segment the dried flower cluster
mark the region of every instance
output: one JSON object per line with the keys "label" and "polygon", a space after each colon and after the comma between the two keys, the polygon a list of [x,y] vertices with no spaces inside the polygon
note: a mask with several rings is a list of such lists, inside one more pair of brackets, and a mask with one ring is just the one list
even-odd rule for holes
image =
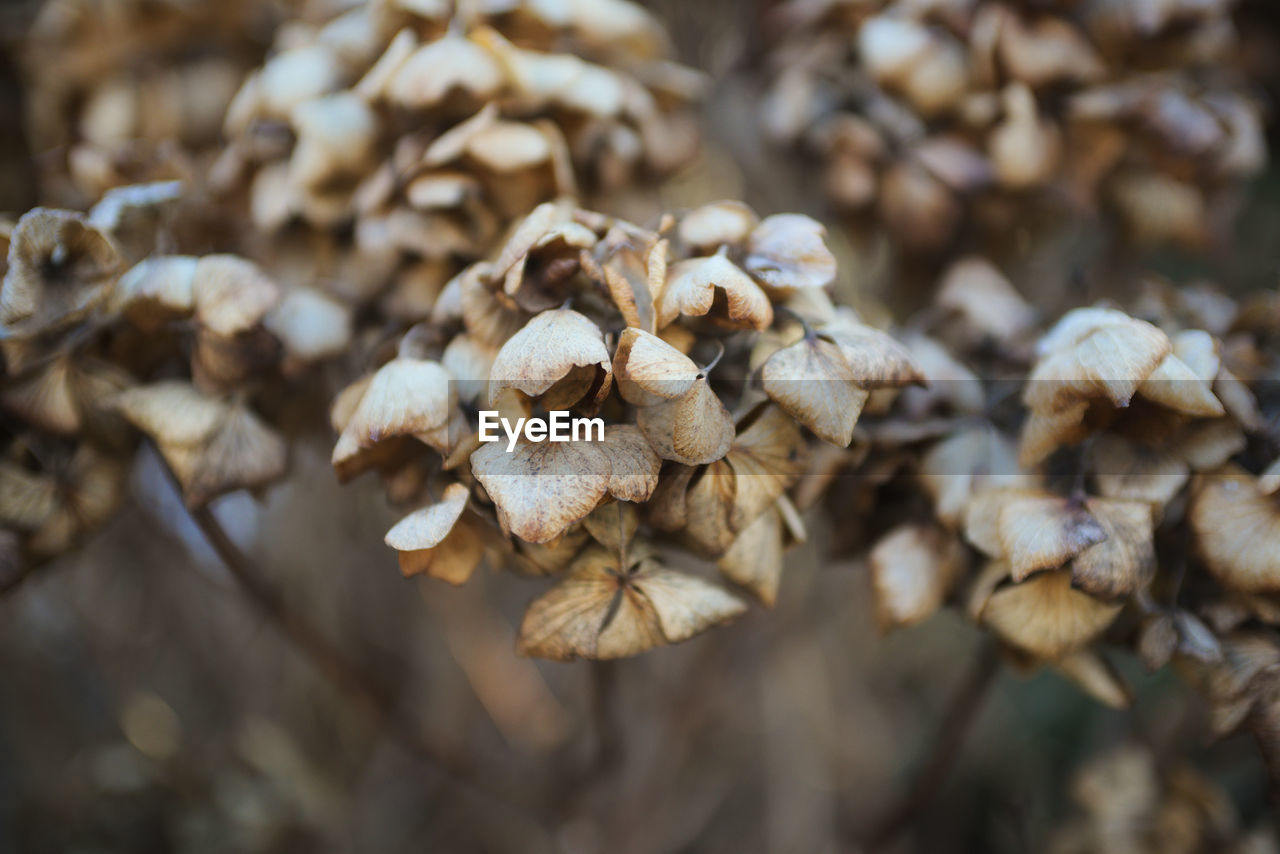
{"label": "dried flower cluster", "polygon": [[[738,614],[745,606],[735,595],[666,565],[693,557],[715,560],[722,573],[770,604],[778,588],[785,542],[805,535],[787,491],[805,470],[808,445],[799,425],[847,446],[862,405],[873,391],[920,380],[910,356],[893,338],[832,305],[825,289],[836,273],[819,224],[798,214],[758,217],[741,203],[721,202],[662,219],[654,231],[561,203],[545,203],[522,220],[491,258],[468,267],[447,285],[429,321],[410,330],[390,360],[340,394],[332,411],[339,438],[332,461],[343,478],[376,467],[394,499],[422,500],[427,473],[437,482],[435,499],[400,522],[386,535],[406,574],[423,572],[458,584],[465,581],[488,550],[502,567],[559,578],[558,584],[530,606],[519,638],[523,653],[556,658],[614,658],[679,640]],[[476,433],[478,409],[493,409],[513,420],[544,411],[569,409],[606,420],[603,442],[481,444]]]}
{"label": "dried flower cluster", "polygon": [[6,578],[71,547],[110,516],[118,503],[139,430],[152,440],[175,475],[190,506],[199,506],[228,491],[265,485],[285,472],[287,440],[256,411],[255,401],[263,397],[281,408],[280,388],[296,383],[302,367],[345,350],[351,338],[351,318],[348,309],[313,289],[284,291],[253,263],[229,253],[194,256],[150,252],[151,224],[177,201],[180,188],[174,182],[124,187],[111,192],[87,214],[37,207],[3,229],[6,263],[0,288],[0,329],[5,363],[0,402],[6,415],[0,513]]}
{"label": "dried flower cluster", "polygon": [[1036,211],[1110,212],[1137,243],[1177,242],[1203,246],[1229,222],[1239,181],[1257,172],[1267,156],[1257,110],[1230,69],[1237,42],[1228,2],[1115,2],[1100,0],[1037,3],[793,0],[776,8],[775,22],[782,34],[771,54],[770,83],[761,114],[766,132],[780,143],[803,146],[822,159],[824,188],[838,209],[870,215],[909,249],[946,250],[957,241],[997,240]]}
{"label": "dried flower cluster", "polygon": [[40,167],[43,203],[90,205],[110,188],[144,181],[183,179],[190,184],[200,181],[219,145],[223,116],[245,73],[258,61],[279,11],[275,4],[238,0],[163,0],[149,3],[142,0],[52,0],[44,3],[21,45],[21,59],[28,85],[26,101],[29,142]]}
{"label": "dried flower cluster", "polygon": [[[909,627],[952,605],[964,611],[1019,669],[1053,668],[1109,707],[1131,702],[1107,650],[1127,649],[1154,670],[1171,663],[1208,698],[1214,734],[1250,729],[1280,784],[1280,347],[1280,295],[1235,300],[1213,289],[1148,281],[1132,303],[1090,305],[1046,318],[992,262],[966,248],[1014,232],[1029,211],[1112,213],[1137,242],[1206,245],[1231,213],[1234,190],[1266,160],[1258,115],[1225,61],[1236,44],[1226,0],[1052,0],[1023,4],[973,0],[786,0],[772,11],[779,28],[762,116],[774,139],[818,153],[833,201],[948,261],[928,309],[892,334],[833,299],[837,263],[818,221],[720,200],[637,224],[610,213],[609,201],[688,160],[698,140],[691,109],[706,81],[670,60],[666,32],[630,0],[386,0],[298,3],[257,70],[255,5],[50,2],[29,38],[30,55],[74,58],[31,84],[33,138],[64,153],[69,188],[94,203],[87,213],[41,206],[0,225],[0,410],[0,587],[86,539],[119,505],[141,435],[153,444],[192,509],[234,490],[265,488],[286,472],[289,429],[317,413],[297,403],[319,391],[328,404],[337,479],[375,474],[404,515],[384,536],[403,573],[464,585],[482,564],[545,583],[524,612],[517,652],[554,660],[621,658],[685,640],[778,598],[789,547],[807,540],[805,513],[832,515],[831,546],[866,567],[881,628]],[[1056,852],[1252,850],[1219,793],[1188,772],[1156,770],[1146,753],[1123,751],[1081,775],[1075,793],[1086,817],[1054,840]],[[485,412],[520,425],[563,411],[602,422],[602,434],[573,442],[539,441],[531,431],[488,442],[479,431]],[[312,368],[330,360],[341,380],[329,387]],[[191,212],[218,227],[192,237]],[[224,35],[237,50],[202,52]]]}
{"label": "dried flower cluster", "polygon": [[463,1],[360,3],[331,16],[301,16],[280,29],[271,58],[243,82],[225,118],[227,143],[210,179],[222,194],[243,193],[254,228],[269,237],[258,253],[266,260],[286,254],[307,267],[300,275],[327,282],[349,302],[377,300],[382,311],[395,320],[423,320],[440,289],[462,263],[485,256],[509,223],[545,200],[577,196],[580,181],[586,191],[619,192],[640,178],[665,173],[691,157],[698,137],[689,105],[704,86],[701,75],[666,60],[666,33],[647,12],[626,0],[589,2],[487,3]]}
{"label": "dried flower cluster", "polygon": [[1227,792],[1186,764],[1160,769],[1155,756],[1146,748],[1126,746],[1091,759],[1076,773],[1069,789],[1080,816],[1056,831],[1047,849],[1052,854],[1109,854],[1116,851],[1137,854],[1166,854],[1216,851],[1231,854],[1266,854],[1280,845],[1274,829],[1263,826],[1245,828]]}
{"label": "dried flower cluster", "polygon": [[1008,280],[984,260],[964,259],[947,273],[939,291],[942,310],[929,313],[903,341],[932,385],[902,392],[882,419],[858,424],[855,458],[835,461],[862,476],[836,481],[829,492],[842,512],[866,510],[870,527],[893,526],[869,551],[880,622],[887,628],[919,622],[954,597],[1026,666],[1052,665],[1105,704],[1127,705],[1130,692],[1101,653],[1108,643],[1130,646],[1154,669],[1173,660],[1207,684],[1223,733],[1247,722],[1274,752],[1277,707],[1270,701],[1277,644],[1275,595],[1280,592],[1280,510],[1274,379],[1280,370],[1274,293],[1240,305],[1207,288],[1179,290],[1151,281],[1132,315],[1103,305],[1072,310],[1042,333]]}

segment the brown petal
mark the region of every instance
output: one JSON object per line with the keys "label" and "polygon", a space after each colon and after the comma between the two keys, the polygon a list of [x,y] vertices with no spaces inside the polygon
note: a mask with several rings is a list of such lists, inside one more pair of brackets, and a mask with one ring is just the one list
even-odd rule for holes
{"label": "brown petal", "polygon": [[594,546],[576,560],[565,580],[531,604],[521,625],[517,649],[520,654],[566,661],[581,658],[604,660],[633,655],[659,645],[679,642],[740,614],[746,608],[741,601],[700,579],[667,570],[648,560],[633,572],[618,566],[617,554]]}
{"label": "brown petal", "polygon": [[116,249],[107,236],[89,224],[82,214],[35,207],[20,218],[9,237],[7,262],[9,267],[0,285],[0,327],[5,327],[10,334],[26,336],[77,321],[108,297],[117,277],[121,261]]}
{"label": "brown petal", "polygon": [[855,385],[855,376],[840,347],[833,343],[814,337],[807,337],[796,344],[780,349],[770,356],[761,369],[763,389],[774,402],[825,441],[845,448],[852,441],[853,431],[869,393]]}
{"label": "brown petal", "polygon": [[1071,561],[1072,584],[1080,590],[1102,599],[1114,599],[1134,593],[1147,587],[1155,576],[1156,559],[1152,537],[1152,506],[1146,502],[1091,498],[1086,501],[1087,508],[1105,532],[1105,540],[1082,551]]}
{"label": "brown petal", "polygon": [[704,316],[712,313],[718,292],[725,300],[723,315],[717,315],[729,325],[762,330],[772,324],[773,314],[769,298],[750,277],[723,255],[681,261],[672,267],[656,301],[658,328],[665,327],[680,316]]}
{"label": "brown petal", "polygon": [[318,361],[339,355],[349,346],[352,336],[352,312],[343,304],[321,292],[310,288],[295,288],[287,293],[263,320],[265,328],[281,341],[287,354],[293,359],[303,362]]}
{"label": "brown petal", "polygon": [[194,310],[193,285],[198,259],[191,256],[151,256],[137,264],[122,276],[112,296],[112,305],[116,310],[123,311],[133,324],[148,330],[157,329],[170,320],[191,315]]}
{"label": "brown petal", "polygon": [[728,452],[734,437],[734,426],[731,414],[711,389],[706,377],[699,377],[682,397],[637,409],[637,425],[657,454],[662,458],[690,465],[706,464],[721,458]]}
{"label": "brown petal", "polygon": [[483,444],[471,457],[472,471],[493,500],[503,525],[519,538],[532,543],[547,543],[564,533],[570,526],[587,516],[608,493],[611,479],[612,465],[605,451],[596,443],[521,443],[509,454],[502,443]]}
{"label": "brown petal", "polygon": [[599,327],[583,315],[570,309],[559,309],[539,313],[504,344],[495,359],[490,373],[489,396],[491,405],[501,389],[514,388],[533,398],[543,395],[559,382],[569,377],[576,367],[586,370],[578,378],[587,377],[587,389],[598,382],[596,400],[604,399],[611,381],[611,361]]}
{"label": "brown petal", "polygon": [[1063,570],[1041,573],[1023,582],[1010,584],[993,592],[979,611],[980,619],[1005,641],[1035,655],[1045,658],[1055,658],[1081,647],[1099,635],[1119,614],[1122,606],[1107,604],[1074,589],[1071,582],[1071,572]]}
{"label": "brown petal", "polygon": [[454,483],[446,487],[439,503],[415,511],[401,520],[389,530],[385,538],[386,544],[398,551],[401,570],[406,576],[425,573],[457,586],[466,582],[483,556],[484,540],[463,520],[469,494],[465,484]]}
{"label": "brown petal", "polygon": [[877,620],[882,630],[914,624],[928,618],[941,606],[954,582],[964,568],[964,555],[962,547],[956,538],[931,525],[907,524],[893,529],[876,543],[869,556],[872,583],[876,598]]}
{"label": "brown petal", "polygon": [[1228,466],[1215,472],[1197,477],[1187,517],[1196,538],[1197,549],[1209,569],[1222,583],[1235,590],[1260,593],[1280,592],[1280,510],[1275,497],[1262,493],[1254,479],[1235,466]]}
{"label": "brown petal", "polygon": [[766,218],[753,230],[747,243],[744,267],[749,273],[768,286],[780,289],[819,288],[830,284],[836,276],[836,259],[824,242],[825,228],[813,219],[799,214],[778,214]]}
{"label": "brown petal", "polygon": [[973,334],[1000,342],[1008,341],[1027,332],[1035,324],[1035,311],[997,268],[984,258],[972,256],[956,261],[944,274],[937,301],[941,307],[957,313]]}
{"label": "brown petal", "polygon": [[197,263],[192,284],[193,299],[197,318],[202,325],[217,335],[229,337],[248,330],[260,322],[266,314],[279,300],[279,289],[255,264],[237,256],[223,254],[202,256]]}
{"label": "brown petal", "polygon": [[500,66],[487,50],[459,34],[447,33],[442,37],[419,48],[409,55],[389,78],[385,88],[387,98],[410,110],[433,107],[455,90],[465,92],[478,101],[483,101],[497,92],[504,82],[504,75]]}
{"label": "brown petal", "polygon": [[1131,691],[1118,671],[1099,653],[1085,649],[1073,652],[1055,661],[1053,666],[1095,700],[1113,709],[1127,709],[1132,703],[1133,699]]}
{"label": "brown petal", "polygon": [[689,212],[680,219],[678,234],[681,241],[688,247],[695,250],[716,250],[722,245],[736,245],[745,241],[759,220],[751,208],[739,201],[720,201],[704,205]]}
{"label": "brown petal", "polygon": [[204,396],[187,382],[172,380],[126,390],[113,399],[112,404],[136,427],[163,445],[181,445],[198,446],[207,443],[222,424],[230,409],[224,400]]}
{"label": "brown petal", "polygon": [[831,340],[837,345],[851,368],[855,382],[864,389],[891,388],[921,382],[925,379],[908,349],[886,333],[857,321],[842,319],[834,323],[823,326],[818,332],[821,337]]}
{"label": "brown petal", "polygon": [[775,602],[783,568],[783,540],[782,519],[776,511],[770,510],[761,514],[741,531],[717,562],[717,566],[724,576],[749,590],[766,606],[772,607]]}
{"label": "brown petal", "polygon": [[1160,507],[1167,505],[1186,483],[1189,476],[1189,466],[1178,455],[1167,450],[1149,448],[1141,444],[1108,434],[1104,434],[1097,437],[1089,449],[1089,468],[1100,493],[1108,498],[1124,498],[1145,501]]}
{"label": "brown petal", "polygon": [[607,492],[621,501],[641,503],[647,501],[656,488],[662,462],[639,429],[633,425],[621,424],[606,425],[604,441],[599,446],[609,461],[610,473]]}
{"label": "brown petal", "polygon": [[161,453],[172,462],[182,461],[173,467],[183,487],[184,499],[189,506],[200,506],[225,493],[244,488],[254,488],[274,482],[286,472],[289,449],[283,438],[262,421],[245,406],[234,406],[218,429],[204,446],[195,453],[189,453],[187,449],[160,444]]}
{"label": "brown petal", "polygon": [[1152,374],[1173,348],[1165,334],[1150,324],[1110,310],[1077,309],[1064,316],[1039,345],[1044,355],[1037,363],[1028,381],[1023,401],[1035,412],[1049,414],[1059,412],[1082,398],[1103,397],[1116,407],[1126,406],[1145,378]]}
{"label": "brown petal", "polygon": [[614,368],[619,392],[625,400],[638,406],[648,406],[687,395],[702,370],[687,356],[657,336],[633,327],[629,327],[621,334],[614,358]]}
{"label": "brown petal", "polygon": [[933,446],[922,459],[920,477],[925,490],[932,496],[936,516],[950,528],[962,527],[966,508],[977,493],[983,490],[1003,486],[1034,488],[1037,484],[1035,477],[1022,471],[1017,462],[1016,452],[1011,442],[994,429],[976,428],[956,433]]}
{"label": "brown petal", "polygon": [[1222,403],[1214,396],[1210,387],[1211,380],[1203,380],[1184,362],[1171,352],[1161,362],[1153,372],[1146,377],[1138,387],[1138,394],[1146,398],[1176,411],[1196,417],[1217,417],[1225,413]]}
{"label": "brown petal", "polygon": [[436,362],[401,357],[384,364],[369,381],[354,408],[350,407],[350,396],[344,400],[344,409],[352,408],[333,451],[332,462],[345,478],[362,469],[361,451],[372,449],[379,443],[396,437],[425,434],[447,425],[456,403],[455,391],[449,373]]}

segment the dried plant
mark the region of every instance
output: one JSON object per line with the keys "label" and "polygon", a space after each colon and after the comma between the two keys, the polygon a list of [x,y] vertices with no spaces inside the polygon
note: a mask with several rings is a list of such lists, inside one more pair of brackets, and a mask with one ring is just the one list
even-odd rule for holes
{"label": "dried plant", "polygon": [[1224,237],[1236,205],[1240,182],[1262,168],[1267,153],[1257,106],[1232,68],[1237,41],[1229,2],[1185,3],[1050,2],[1045,4],[797,1],[775,6],[772,19],[779,34],[768,56],[768,93],[761,105],[762,126],[777,143],[811,151],[823,166],[822,184],[836,209],[881,223],[907,251],[952,252],[958,246],[1009,251],[1008,235],[1066,215],[1085,219],[1101,211],[1113,216],[1117,232],[1140,244],[1175,242],[1199,247]]}
{"label": "dried plant", "polygon": [[302,14],[282,28],[269,60],[245,79],[225,116],[226,146],[210,178],[222,194],[243,196],[254,228],[268,237],[257,254],[297,280],[325,281],[350,303],[374,301],[390,319],[412,322],[425,318],[442,287],[465,261],[484,257],[509,223],[551,198],[597,192],[603,197],[621,194],[641,180],[673,170],[691,157],[698,138],[690,105],[705,86],[702,76],[667,59],[666,35],[656,19],[626,0],[560,4],[460,3],[362,3],[335,14]]}
{"label": "dried plant", "polygon": [[[1280,590],[1280,563],[1276,559],[1275,457],[1278,451],[1272,381],[1280,364],[1274,348],[1275,318],[1270,309],[1237,308],[1224,297],[1202,290],[1197,299],[1153,281],[1140,304],[1146,319],[1104,306],[1074,309],[1038,335],[1022,321],[1030,312],[1005,280],[997,287],[1004,315],[987,314],[990,328],[1017,330],[1013,339],[980,338],[965,312],[930,312],[904,341],[936,387],[904,391],[875,425],[862,421],[853,444],[865,446],[853,464],[864,477],[831,488],[838,501],[871,508],[888,475],[911,479],[924,501],[903,498],[879,511],[872,524],[896,525],[871,548],[871,570],[883,627],[917,623],[950,598],[962,599],[969,616],[995,634],[1014,658],[1027,667],[1051,666],[1106,705],[1127,706],[1130,690],[1102,653],[1107,646],[1128,645],[1153,669],[1177,660],[1194,681],[1218,686],[1232,669],[1234,634],[1248,620],[1274,626],[1272,594]],[[1237,681],[1228,697],[1207,689],[1212,702],[1231,705],[1217,729],[1221,735],[1247,723],[1268,753],[1274,751],[1272,714],[1253,692],[1241,698]],[[952,305],[980,305],[998,272],[988,266],[983,277],[949,274],[943,290]],[[1250,641],[1274,647],[1273,627]]]}
{"label": "dried plant", "polygon": [[[17,580],[31,567],[70,548],[113,515],[139,430],[152,440],[176,476],[189,507],[199,507],[228,491],[261,487],[278,479],[286,470],[287,440],[255,411],[255,403],[300,378],[302,367],[344,351],[351,337],[350,311],[314,290],[296,289],[286,293],[252,262],[230,254],[195,256],[153,253],[157,234],[138,227],[175,203],[179,186],[165,183],[118,189],[87,213],[39,208],[26,213],[4,233],[7,250],[0,304],[5,370],[0,405],[15,421],[5,432],[3,528],[12,557],[6,557],[7,583]],[[128,257],[145,256],[131,267]]]}
{"label": "dried plant", "polygon": [[[797,422],[847,446],[860,405],[873,390],[922,380],[904,347],[831,303],[824,289],[836,273],[819,224],[798,214],[759,218],[741,203],[721,202],[661,220],[654,231],[562,203],[544,203],[518,223],[490,259],[468,267],[447,285],[430,321],[411,328],[389,360],[337,396],[333,422],[340,435],[332,460],[343,478],[374,467],[383,476],[393,500],[421,501],[431,493],[423,481],[437,480],[439,500],[411,513],[387,534],[406,574],[423,573],[462,584],[488,552],[499,566],[562,580],[528,609],[520,636],[521,652],[555,658],[615,658],[686,638],[743,611],[742,601],[696,577],[667,568],[684,554],[715,561],[722,573],[770,604],[779,586],[785,541],[804,538],[804,526],[785,493],[805,470],[807,444]],[[479,441],[480,410],[492,410],[512,422],[555,409],[599,416],[605,424],[599,442]]]}
{"label": "dried plant", "polygon": [[39,165],[43,202],[82,206],[94,203],[111,188],[147,181],[183,179],[192,184],[201,181],[219,147],[222,120],[241,78],[263,54],[264,42],[281,13],[280,4],[246,0],[179,2],[52,0],[41,5],[19,48],[27,83],[27,131]]}
{"label": "dried plant", "polygon": [[[843,729],[891,730],[877,683],[841,717],[828,697],[871,672],[843,672],[853,635],[825,632],[830,612],[884,633],[917,631],[946,610],[977,650],[908,791],[869,825],[859,811],[788,823],[832,827],[779,850],[882,849],[920,822],[996,677],[1051,671],[1108,709],[1128,709],[1144,668],[1175,673],[1202,716],[1166,725],[1129,716],[1145,747],[1115,746],[1080,768],[1069,788],[1077,815],[1025,845],[1055,852],[1274,852],[1278,840],[1168,747],[1189,735],[1247,733],[1280,792],[1280,296],[1147,279],[1095,283],[1111,298],[1061,310],[1005,251],[1036,251],[1040,224],[1097,218],[1117,243],[1205,249],[1229,234],[1239,189],[1267,160],[1259,107],[1247,88],[1229,1],[793,0],[762,5],[749,48],[762,47],[767,96],[738,108],[774,142],[815,156],[835,208],[886,230],[903,254],[924,257],[931,299],[900,323],[849,285],[860,264],[814,217],[721,199],[642,216],[658,182],[694,157],[708,77],[676,63],[661,19],[628,0],[301,0],[279,4],[48,0],[20,47],[43,206],[0,222],[0,595],[100,532],[154,465],[240,590],[362,719],[485,809],[520,823],[519,851],[554,822],[553,849],[702,847],[680,826],[678,844],[636,832],[671,792],[664,776],[708,730],[715,706],[749,706],[729,675],[722,693],[703,681],[761,663],[760,727],[823,730],[821,755],[783,774],[792,755],[767,758],[766,801],[830,763],[821,787],[848,801],[861,771]],[[271,495],[307,524],[262,536],[314,585],[326,577],[302,542],[318,506],[342,504],[343,527],[366,509],[429,611],[368,642],[285,594],[209,508],[224,495]],[[503,739],[535,759],[499,780],[475,737],[439,738],[460,719],[415,700],[422,670],[459,670]],[[342,497],[308,497],[288,473],[320,435]],[[295,784],[305,776],[286,736],[258,734],[240,754]],[[121,731],[149,759],[177,752],[137,734],[173,711],[146,701],[122,714]],[[425,624],[444,637],[441,668],[391,664]],[[548,683],[566,673],[588,678],[594,706],[578,726]],[[741,809],[717,765],[697,810]],[[855,577],[870,604],[862,613],[827,594],[830,576]],[[645,655],[633,665],[644,702],[619,701],[614,660]],[[638,818],[596,804],[611,778]],[[395,570],[387,550],[355,561],[368,576]],[[359,504],[378,487],[400,521]],[[719,136],[733,133],[733,109],[710,108]],[[649,727],[631,745],[619,722],[629,715]],[[881,748],[895,776],[907,760]],[[838,659],[838,680],[814,660]],[[274,837],[261,850],[296,850]]]}
{"label": "dried plant", "polygon": [[1093,758],[1075,773],[1070,790],[1080,817],[1057,830],[1047,850],[1057,854],[1090,854],[1094,852],[1174,852],[1219,851],[1243,854],[1275,850],[1275,833],[1265,827],[1245,828],[1225,791],[1184,763],[1171,768],[1159,768],[1156,757],[1148,750],[1133,744]]}

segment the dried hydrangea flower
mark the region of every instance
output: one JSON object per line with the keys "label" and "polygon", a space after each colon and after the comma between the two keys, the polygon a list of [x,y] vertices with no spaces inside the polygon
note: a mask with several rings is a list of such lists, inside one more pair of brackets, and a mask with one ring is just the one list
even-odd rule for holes
{"label": "dried hydrangea flower", "polygon": [[771,9],[770,28],[776,35],[765,58],[759,115],[765,134],[822,164],[825,187],[835,208],[881,223],[905,249],[950,252],[971,239],[1006,246],[1008,235],[1065,214],[1084,220],[1100,212],[1117,217],[1126,236],[1142,244],[1176,242],[1201,247],[1230,215],[1233,188],[1266,164],[1266,148],[1259,111],[1245,90],[1235,50],[1239,40],[1228,3],[1209,3],[1190,8],[1176,4],[1043,4],[1031,10],[988,0],[951,6],[895,0],[860,5],[792,0]]}
{"label": "dried hydrangea flower", "polygon": [[0,326],[10,335],[27,337],[58,330],[81,320],[108,298],[121,271],[119,254],[109,238],[75,212],[36,208],[20,217],[10,236],[8,250],[8,268],[0,287]]}

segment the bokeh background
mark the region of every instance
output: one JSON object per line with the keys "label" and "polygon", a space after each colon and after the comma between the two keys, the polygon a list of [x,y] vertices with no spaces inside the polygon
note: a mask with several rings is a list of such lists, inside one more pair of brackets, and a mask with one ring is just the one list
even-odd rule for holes
{"label": "bokeh background", "polygon": [[[792,552],[776,608],[754,608],[730,627],[630,660],[604,665],[536,663],[513,656],[515,626],[535,587],[498,583],[485,571],[463,588],[402,579],[381,537],[397,516],[368,478],[340,489],[328,464],[332,436],[316,433],[296,445],[289,480],[257,497],[239,493],[217,501],[212,511],[281,596],[280,610],[305,616],[368,680],[359,691],[324,672],[238,587],[198,528],[183,514],[156,458],[144,454],[131,476],[129,507],[89,544],[0,596],[0,851],[29,852],[813,852],[894,851],[1039,852],[1082,815],[1072,784],[1090,760],[1136,746],[1163,771],[1188,763],[1217,788],[1216,819],[1244,828],[1273,823],[1264,769],[1247,735],[1206,744],[1204,706],[1170,672],[1147,673],[1137,660],[1117,654],[1112,661],[1136,689],[1131,710],[1106,710],[1051,672],[1021,673],[1001,662],[977,631],[954,612],[884,637],[876,629],[866,568],[861,562],[817,557],[875,536],[852,509],[812,522],[810,543]],[[825,215],[813,175],[758,141],[751,74],[761,48],[760,7],[746,0],[653,0],[685,60],[717,81],[704,109],[705,150],[656,194],[667,208],[720,198],[744,198],[763,214],[789,209]],[[1280,268],[1280,172],[1273,167],[1251,189],[1232,244],[1198,257],[1169,252],[1114,259],[1118,274],[1151,268],[1182,282],[1208,277],[1233,292],[1274,287]],[[32,81],[19,74],[18,51],[42,4],[25,0],[0,4],[0,211],[20,212],[42,200],[39,150],[25,124]],[[846,300],[903,311],[917,298],[882,253],[833,229]],[[1255,0],[1237,13],[1275,138],[1279,16],[1270,0]],[[1092,239],[1086,229],[1027,251],[1024,270],[1064,283],[1071,281],[1073,253]],[[260,27],[236,48],[250,66],[260,62],[287,2],[260,3]],[[644,214],[635,199],[618,199],[619,212]]]}

